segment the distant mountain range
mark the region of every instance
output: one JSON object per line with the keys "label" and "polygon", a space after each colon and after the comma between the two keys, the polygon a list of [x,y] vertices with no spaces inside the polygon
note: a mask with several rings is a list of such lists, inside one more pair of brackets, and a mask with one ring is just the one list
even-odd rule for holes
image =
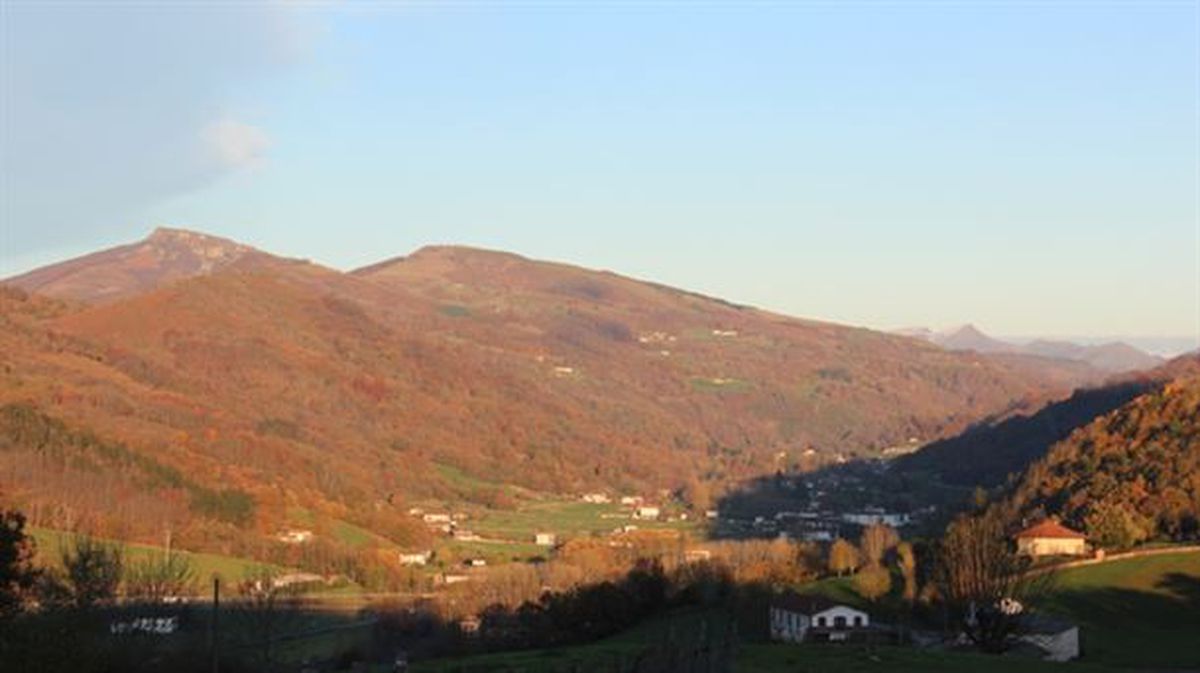
{"label": "distant mountain range", "polygon": [[169,527],[184,546],[257,554],[264,534],[312,519],[347,521],[398,542],[417,538],[406,503],[502,507],[515,488],[566,494],[595,488],[652,494],[701,480],[716,488],[810,459],[831,459],[837,453],[867,454],[895,444],[952,436],[978,420],[1031,411],[1105,375],[1086,363],[1021,354],[956,352],[902,336],[784,316],[606,272],[528,259],[519,255],[452,246],[431,247],[348,273],[276,256],[235,242],[194,232],[163,228],[142,241],[50,266],[10,279],[0,289],[0,490],[42,525],[66,527],[85,520],[112,535],[153,540]]}
{"label": "distant mountain range", "polygon": [[980,353],[1010,353],[1083,362],[1102,371],[1117,373],[1151,369],[1164,363],[1165,359],[1121,342],[1114,342],[1095,345],[1085,345],[1064,341],[1039,339],[1026,343],[1017,343],[1001,340],[987,335],[973,325],[969,324],[942,331],[934,331],[924,328],[897,329],[895,333],[922,339],[953,351],[972,351]]}

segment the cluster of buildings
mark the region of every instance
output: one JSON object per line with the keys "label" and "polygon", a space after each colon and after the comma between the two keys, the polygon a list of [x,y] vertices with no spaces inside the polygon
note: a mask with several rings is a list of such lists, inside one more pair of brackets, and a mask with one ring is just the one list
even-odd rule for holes
{"label": "cluster of buildings", "polygon": [[[899,632],[889,625],[874,622],[869,612],[819,596],[806,596],[788,592],[772,599],[769,608],[769,633],[772,640],[789,643],[827,643],[846,642],[869,643],[893,643],[899,641]],[[1022,614],[1023,608],[1017,605],[1015,615],[1019,623],[1014,651],[1044,660],[1062,662],[1079,658],[1079,627],[1065,620],[1039,613]],[[915,631],[910,633],[913,643],[919,646],[949,648],[969,646],[969,641],[965,635]]]}

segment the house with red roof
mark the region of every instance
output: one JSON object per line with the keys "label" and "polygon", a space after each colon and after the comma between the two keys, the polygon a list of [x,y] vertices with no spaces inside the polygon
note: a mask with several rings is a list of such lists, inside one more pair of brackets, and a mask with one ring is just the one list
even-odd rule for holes
{"label": "house with red roof", "polygon": [[1048,519],[1016,534],[1016,539],[1019,553],[1033,557],[1062,555],[1069,556],[1081,556],[1087,554],[1086,535],[1068,528],[1053,520]]}

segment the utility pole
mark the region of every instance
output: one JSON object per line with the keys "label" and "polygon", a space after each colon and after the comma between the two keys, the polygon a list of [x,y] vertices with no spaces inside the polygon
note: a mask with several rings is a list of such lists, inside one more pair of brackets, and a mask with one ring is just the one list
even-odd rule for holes
{"label": "utility pole", "polygon": [[219,673],[219,627],[220,591],[220,580],[219,576],[214,575],[213,580],[213,590],[212,609],[209,626],[209,640],[211,659],[211,667],[212,673]]}

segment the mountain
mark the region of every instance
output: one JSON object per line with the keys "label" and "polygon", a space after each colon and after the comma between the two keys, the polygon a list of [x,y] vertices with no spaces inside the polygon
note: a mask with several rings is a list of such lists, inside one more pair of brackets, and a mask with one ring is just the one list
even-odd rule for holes
{"label": "mountain", "polygon": [[950,350],[967,351],[973,351],[981,353],[1014,352],[1019,352],[1019,348],[1014,348],[1012,344],[995,339],[985,334],[973,325],[968,324],[946,332],[934,333],[930,341]]}
{"label": "mountain", "polygon": [[1126,547],[1147,539],[1182,540],[1200,537],[1200,370],[1200,358],[1191,355],[1171,362],[1167,369],[1178,377],[1098,418],[1053,446],[1044,458],[1032,465],[1001,505],[1013,521],[1030,520],[1052,515],[1089,534],[1093,542],[1105,547]]}
{"label": "mountain", "polygon": [[[93,529],[116,537],[150,540],[169,527],[182,547],[261,556],[275,551],[263,542],[283,525],[354,525],[399,543],[416,544],[425,533],[406,513],[409,504],[506,508],[520,492],[571,494],[590,489],[651,493],[699,480],[717,487],[773,471],[813,447],[828,462],[841,452],[867,455],[900,442],[951,436],[981,419],[1031,411],[1098,375],[1079,362],[954,352],[908,338],[780,315],[618,275],[497,252],[450,246],[432,247],[348,273],[279,257],[204,235],[167,229],[144,241],[25,274],[0,291],[0,488],[39,525],[63,528],[87,521]],[[326,557],[350,553],[330,542]]]}
{"label": "mountain", "polygon": [[215,273],[225,269],[251,269],[283,263],[286,261],[224,238],[177,229],[158,228],[142,241],[105,250],[74,259],[40,268],[3,281],[8,284],[36,294],[91,303],[108,302],[142,293],[179,280]]}
{"label": "mountain", "polygon": [[894,331],[896,334],[924,340],[953,351],[971,351],[990,354],[1005,353],[1081,362],[1106,372],[1119,373],[1151,369],[1164,363],[1164,359],[1145,352],[1126,343],[1115,342],[1093,345],[1085,345],[1059,340],[1035,340],[1025,344],[1012,343],[988,336],[973,325],[967,325],[940,332],[933,331],[926,328],[908,328]]}

